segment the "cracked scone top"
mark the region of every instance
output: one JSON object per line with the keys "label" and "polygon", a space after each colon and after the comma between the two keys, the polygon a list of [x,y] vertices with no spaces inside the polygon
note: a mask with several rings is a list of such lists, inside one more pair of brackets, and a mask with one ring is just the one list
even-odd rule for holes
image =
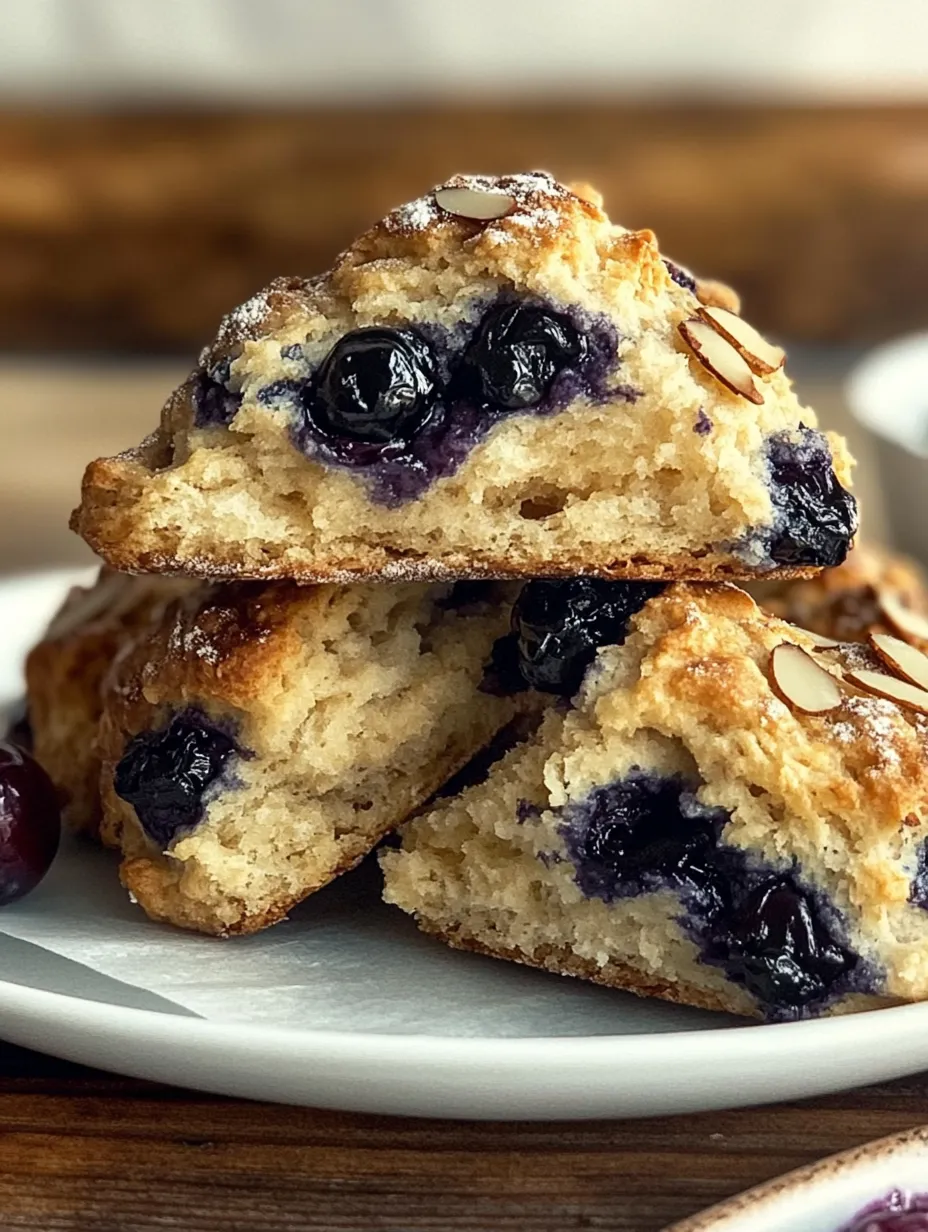
{"label": "cracked scone top", "polygon": [[778,353],[736,314],[738,300],[726,287],[699,281],[660,255],[654,235],[612,224],[589,189],[573,191],[541,173],[502,177],[461,177],[384,217],[316,278],[280,279],[227,317],[194,373],[166,404],[160,428],[135,451],[90,464],[73,526],[115,568],[216,578],[386,579],[591,574],[639,578],[804,575],[842,560],[857,524],[844,441],[816,432],[814,415],[797,402]]}
{"label": "cracked scone top", "polygon": [[900,683],[866,647],[853,643],[822,650],[802,631],[762,612],[745,593],[730,586],[693,587],[677,583],[655,597],[637,596],[624,644],[600,649],[571,708],[550,711],[538,733],[491,768],[486,781],[436,806],[404,827],[402,850],[383,853],[387,899],[415,915],[422,928],[449,943],[649,995],[741,1014],[790,1019],[928,996],[928,877],[925,856],[928,815],[928,718],[870,690],[894,691]]}

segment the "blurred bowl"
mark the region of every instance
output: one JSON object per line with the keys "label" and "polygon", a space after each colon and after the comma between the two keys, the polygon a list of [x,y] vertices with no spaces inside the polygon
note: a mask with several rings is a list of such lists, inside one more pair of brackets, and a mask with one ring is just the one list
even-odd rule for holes
{"label": "blurred bowl", "polygon": [[928,562],[928,331],[904,337],[873,350],[852,370],[846,385],[847,402],[854,417],[875,439],[881,487],[893,543],[902,551]]}
{"label": "blurred bowl", "polygon": [[924,1215],[913,1214],[908,1223],[867,1224],[862,1216],[893,1205],[904,1209],[915,1195],[923,1195],[928,1185],[928,1130],[920,1129],[875,1142],[799,1170],[751,1190],[668,1229],[664,1232],[840,1232],[852,1227],[861,1232],[867,1227],[925,1228]]}

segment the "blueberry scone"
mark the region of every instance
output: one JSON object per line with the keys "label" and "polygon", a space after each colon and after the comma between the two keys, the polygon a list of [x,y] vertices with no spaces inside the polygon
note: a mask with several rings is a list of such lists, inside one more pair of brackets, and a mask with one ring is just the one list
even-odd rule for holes
{"label": "blueberry scone", "polygon": [[291,583],[248,583],[221,588],[203,584],[169,606],[158,621],[127,647],[107,679],[98,737],[102,809],[101,838],[122,851],[121,880],[151,917],[215,935],[256,931],[282,918],[291,907],[356,863],[517,715],[538,704],[533,698],[497,688],[490,661],[492,646],[507,626],[511,597],[505,584],[484,583],[301,587]]}
{"label": "blueberry scone", "polygon": [[750,586],[751,593],[765,609],[824,638],[845,641],[864,641],[870,631],[892,632],[928,646],[928,587],[922,569],[912,560],[869,543],[855,546],[843,564],[823,571],[815,579],[756,583]]}
{"label": "blueberry scone", "polygon": [[49,774],[61,797],[63,819],[72,830],[96,835],[100,820],[98,730],[103,707],[103,682],[114,661],[132,641],[160,617],[168,603],[198,586],[194,581],[147,576],[134,577],[104,570],[94,586],[73,588],[39,643],[32,649],[26,661],[27,711],[33,753]]}
{"label": "blueberry scone", "polygon": [[360,237],[320,277],[279,279],[227,317],[192,375],[168,401],[158,430],[135,450],[90,464],[73,526],[110,565],[127,571],[176,573],[212,579],[403,580],[591,574],[613,578],[805,576],[842,560],[857,526],[848,454],[841,438],[817,432],[814,413],[800,405],[782,368],[784,357],[739,315],[737,297],[719,284],[703,283],[661,255],[654,234],[613,225],[590,189],[571,190],[542,173],[498,177],[461,176],[389,214]]}
{"label": "blueberry scone", "polygon": [[[382,855],[387,899],[416,916],[421,927],[449,944],[696,1006],[779,1020],[928,997],[928,658],[907,640],[876,632],[868,645],[848,643],[823,648],[799,629],[761,611],[747,594],[729,585],[691,586],[679,583],[651,592],[615,583],[606,620],[625,621],[587,667],[577,697],[549,710],[539,731],[492,767],[485,781],[426,811],[404,828],[402,848]],[[594,591],[581,595],[575,582],[559,605],[554,590],[525,602],[516,623],[514,662],[566,692],[575,682],[574,653],[587,663],[602,631],[582,632],[601,618]]]}

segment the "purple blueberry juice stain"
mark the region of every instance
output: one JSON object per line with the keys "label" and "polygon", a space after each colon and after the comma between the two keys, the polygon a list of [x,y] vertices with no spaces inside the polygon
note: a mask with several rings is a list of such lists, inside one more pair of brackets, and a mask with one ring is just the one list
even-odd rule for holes
{"label": "purple blueberry juice stain", "polygon": [[893,1190],[883,1199],[876,1201],[859,1212],[852,1220],[841,1227],[837,1232],[928,1232],[928,1194],[914,1194],[900,1190]]}
{"label": "purple blueberry juice stain", "polygon": [[666,258],[662,258],[672,280],[680,286],[694,293],[696,292],[696,279],[689,271]]}
{"label": "purple blueberry juice stain", "polygon": [[[472,451],[499,423],[514,415],[554,416],[582,395],[595,404],[610,401],[635,402],[641,391],[614,379],[619,336],[609,318],[509,295],[476,307],[473,315],[450,330],[418,325],[377,332],[394,336],[392,351],[386,338],[379,356],[365,367],[350,354],[343,362],[354,366],[334,375],[332,371],[332,354],[366,331],[345,335],[319,367],[293,380],[277,381],[257,393],[258,401],[289,412],[293,442],[308,458],[363,476],[372,500],[392,508],[419,497],[438,479],[454,475]],[[336,431],[347,410],[343,399],[333,421],[331,388],[358,390],[367,432]],[[487,335],[509,350],[501,357],[497,352],[483,386],[473,381],[474,349]],[[521,331],[508,320],[508,330],[491,334],[487,323],[512,312],[535,315]],[[323,377],[327,409],[318,401],[320,373]],[[501,401],[495,403],[484,394],[487,385]]]}
{"label": "purple blueberry juice stain", "polygon": [[821,433],[800,424],[798,430],[779,433],[768,439],[766,450],[768,481],[774,515],[773,525],[752,533],[733,547],[734,554],[757,567],[771,569],[779,565],[836,566],[845,559],[858,524],[856,500],[836,479],[829,443]]}
{"label": "purple blueberry juice stain", "polygon": [[215,722],[199,710],[191,708],[174,715],[164,727],[139,733],[127,745],[114,773],[114,788],[117,795],[133,806],[142,827],[151,839],[164,850],[182,833],[191,830],[203,819],[207,804],[221,786],[230,788],[236,785],[231,774],[231,765],[235,756],[249,756],[239,747],[228,725]]}
{"label": "purple blueberry juice stain", "polygon": [[916,870],[911,882],[908,902],[928,911],[928,839],[919,845],[917,852],[917,861]]}
{"label": "purple blueberry juice stain", "polygon": [[694,433],[701,435],[707,435],[711,433],[713,429],[713,425],[712,421],[703,408],[700,406],[693,428]]}
{"label": "purple blueberry juice stain", "polygon": [[693,785],[679,776],[664,777],[633,768],[623,779],[594,789],[583,801],[563,809],[559,831],[575,871],[575,882],[585,895],[608,903],[663,890],[675,891],[682,907],[678,922],[699,949],[701,962],[721,968],[732,982],[747,988],[767,1018],[773,1021],[811,1017],[848,992],[874,992],[880,985],[879,973],[848,947],[841,915],[823,893],[802,883],[798,868],[775,869],[753,860],[741,850],[724,846],[720,839],[729,820],[728,811],[700,803]]}

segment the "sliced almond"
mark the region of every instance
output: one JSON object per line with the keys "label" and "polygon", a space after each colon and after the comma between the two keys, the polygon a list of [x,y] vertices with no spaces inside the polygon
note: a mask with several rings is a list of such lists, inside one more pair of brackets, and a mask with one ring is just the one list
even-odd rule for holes
{"label": "sliced almond", "polygon": [[904,707],[928,715],[928,691],[903,680],[873,670],[860,670],[847,673],[846,680],[869,693],[892,701]]}
{"label": "sliced almond", "polygon": [[796,625],[795,628],[811,640],[816,648],[825,649],[837,648],[842,644],[838,641],[824,636],[800,626]]}
{"label": "sliced almond", "polygon": [[501,218],[510,213],[516,203],[514,198],[509,194],[464,187],[451,187],[438,190],[435,194],[436,203],[445,211],[457,216],[479,221],[486,221]]}
{"label": "sliced almond", "polygon": [[928,656],[908,642],[888,634],[869,633],[869,642],[882,661],[895,673],[916,686],[928,690]]}
{"label": "sliced almond", "polygon": [[753,372],[759,375],[770,375],[784,365],[786,356],[783,349],[767,342],[755,328],[733,311],[721,306],[705,306],[700,309],[700,315],[706,320],[728,341],[737,349]]}
{"label": "sliced almond", "polygon": [[836,680],[810,656],[806,649],[785,641],[774,648],[771,658],[771,675],[774,688],[783,701],[802,713],[813,714],[825,713],[839,706],[842,700],[842,695]]}
{"label": "sliced almond", "polygon": [[707,322],[698,317],[680,323],[678,330],[698,361],[729,389],[756,404],[763,404],[763,396],[757,386],[748,364],[738,351]]}
{"label": "sliced almond", "polygon": [[906,607],[897,596],[887,592],[880,592],[879,597],[880,607],[883,615],[896,633],[907,640],[915,640],[921,642],[928,642],[928,620],[922,615]]}

